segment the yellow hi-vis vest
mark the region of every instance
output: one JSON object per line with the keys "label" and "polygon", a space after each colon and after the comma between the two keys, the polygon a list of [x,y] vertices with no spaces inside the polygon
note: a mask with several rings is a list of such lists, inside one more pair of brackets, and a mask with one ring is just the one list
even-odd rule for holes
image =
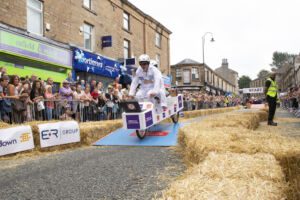
{"label": "yellow hi-vis vest", "polygon": [[274,81],[270,78],[266,79],[269,80],[271,83],[270,87],[268,88],[267,95],[271,97],[275,97],[277,93],[277,85],[275,81]]}

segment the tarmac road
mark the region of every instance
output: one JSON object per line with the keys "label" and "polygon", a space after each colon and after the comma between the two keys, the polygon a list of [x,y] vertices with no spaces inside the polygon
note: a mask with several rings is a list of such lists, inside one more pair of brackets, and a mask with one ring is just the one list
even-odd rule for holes
{"label": "tarmac road", "polygon": [[180,158],[172,148],[152,147],[87,147],[38,157],[28,158],[25,161],[11,160],[0,161],[0,199],[3,200],[52,200],[57,199],[80,200],[105,199],[109,200],[124,199],[151,199],[163,189],[175,178],[184,171],[184,166]]}

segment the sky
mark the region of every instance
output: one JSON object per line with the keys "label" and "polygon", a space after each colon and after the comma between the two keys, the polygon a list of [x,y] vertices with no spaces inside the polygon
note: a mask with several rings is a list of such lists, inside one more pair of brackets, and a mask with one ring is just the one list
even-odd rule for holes
{"label": "sky", "polygon": [[271,70],[272,56],[274,51],[286,52],[296,54],[300,54],[300,0],[183,0],[128,0],[133,4],[168,28],[172,33],[170,37],[170,50],[171,64],[175,64],[186,58],[192,59],[202,63],[202,36],[207,32],[212,32],[216,42],[210,42],[211,37],[208,33],[205,38],[205,63],[214,69],[220,67],[223,58],[228,58],[229,68],[238,72],[240,76],[247,75],[254,80],[257,76],[258,72],[263,69]]}

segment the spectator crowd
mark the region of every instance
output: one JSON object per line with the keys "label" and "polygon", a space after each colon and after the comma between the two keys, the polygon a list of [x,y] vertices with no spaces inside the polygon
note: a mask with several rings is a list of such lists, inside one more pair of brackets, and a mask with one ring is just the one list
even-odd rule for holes
{"label": "spectator crowd", "polygon": [[[123,85],[119,84],[119,79],[118,77],[104,89],[102,82],[97,82],[96,80],[92,80],[88,83],[83,80],[76,82],[71,78],[71,72],[63,82],[62,86],[58,88],[51,77],[44,81],[34,75],[30,77],[20,77],[17,75],[7,75],[5,67],[0,68],[0,120],[7,123],[21,123],[35,120],[39,121],[44,120],[66,120],[73,119],[84,122],[87,121],[94,121],[112,119],[116,119],[121,117],[122,110],[119,105],[120,101],[128,99],[129,88]],[[204,92],[189,92],[183,91],[184,97],[185,110],[190,110],[212,108],[232,106],[239,104],[239,98],[211,95]]]}
{"label": "spectator crowd", "polygon": [[289,112],[294,113],[296,117],[300,118],[300,110],[299,106],[300,102],[300,85],[296,86],[298,87],[292,87],[288,92],[284,93],[280,96],[281,106],[283,108],[289,110]]}

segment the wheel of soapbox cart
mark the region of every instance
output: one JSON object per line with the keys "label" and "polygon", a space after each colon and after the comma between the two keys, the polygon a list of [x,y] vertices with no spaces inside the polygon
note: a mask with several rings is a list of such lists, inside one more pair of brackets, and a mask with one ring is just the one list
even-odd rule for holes
{"label": "wheel of soapbox cart", "polygon": [[174,124],[178,123],[179,119],[179,112],[177,112],[177,113],[171,116],[172,121]]}
{"label": "wheel of soapbox cart", "polygon": [[148,131],[148,129],[144,129],[146,130],[136,130],[136,134],[139,139],[143,139],[146,135]]}

